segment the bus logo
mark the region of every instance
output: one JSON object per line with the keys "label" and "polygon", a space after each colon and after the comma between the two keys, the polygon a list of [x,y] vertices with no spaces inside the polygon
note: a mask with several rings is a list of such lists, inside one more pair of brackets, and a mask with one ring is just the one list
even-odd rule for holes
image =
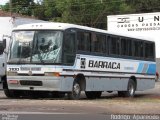
{"label": "bus logo", "polygon": [[80,64],[81,68],[85,69],[86,63],[86,58],[81,58],[81,63]]}

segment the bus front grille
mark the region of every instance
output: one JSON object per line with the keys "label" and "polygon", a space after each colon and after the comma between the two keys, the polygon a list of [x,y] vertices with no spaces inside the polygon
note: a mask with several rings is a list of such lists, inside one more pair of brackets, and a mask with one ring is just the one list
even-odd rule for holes
{"label": "bus front grille", "polygon": [[35,86],[42,86],[42,81],[31,81],[21,80],[20,83],[22,85]]}

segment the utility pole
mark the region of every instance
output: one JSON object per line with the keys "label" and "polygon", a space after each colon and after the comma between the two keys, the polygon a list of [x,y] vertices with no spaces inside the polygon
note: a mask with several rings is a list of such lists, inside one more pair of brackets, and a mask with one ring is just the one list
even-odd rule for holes
{"label": "utility pole", "polygon": [[12,18],[12,0],[10,0],[9,5],[10,3],[10,12]]}

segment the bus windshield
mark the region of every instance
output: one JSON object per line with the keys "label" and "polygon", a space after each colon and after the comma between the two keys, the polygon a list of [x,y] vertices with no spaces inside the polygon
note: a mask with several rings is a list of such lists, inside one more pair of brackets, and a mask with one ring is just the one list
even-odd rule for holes
{"label": "bus windshield", "polygon": [[13,34],[13,38],[12,36],[13,41],[10,50],[10,56],[8,62],[9,63],[41,63],[39,64],[48,63],[61,63],[62,49],[62,45],[63,33],[64,32],[60,31],[42,30],[40,31],[14,31]]}

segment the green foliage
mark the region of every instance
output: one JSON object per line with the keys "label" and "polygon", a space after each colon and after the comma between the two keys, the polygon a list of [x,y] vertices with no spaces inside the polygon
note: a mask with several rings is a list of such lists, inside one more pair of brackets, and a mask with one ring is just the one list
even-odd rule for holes
{"label": "green foliage", "polygon": [[[152,12],[159,11],[160,9],[160,0],[42,0],[42,2],[36,3],[34,3],[34,0],[12,0],[12,11],[18,13],[31,16],[31,15],[43,20],[47,20],[57,22],[62,22],[73,23],[83,25],[100,28],[105,29],[106,29],[107,25],[106,26],[107,20],[107,15],[128,14],[135,13]],[[9,3],[5,4],[7,5],[0,7],[4,10],[7,11],[11,10],[9,8]]]}
{"label": "green foliage", "polygon": [[138,13],[154,12],[158,12],[160,9],[160,0],[132,0],[132,2],[130,2],[130,4],[134,9],[135,7],[135,12]]}
{"label": "green foliage", "polygon": [[[57,19],[52,19],[53,21],[58,20],[64,22],[74,23],[78,24],[83,25],[94,27],[103,28],[105,29],[106,27],[107,15],[110,14],[115,14],[119,13],[120,9],[122,8],[121,4],[125,2],[118,1],[112,2],[112,0],[76,0],[56,0],[56,7],[61,14],[62,15],[61,18]],[[128,8],[129,10],[129,7]]]}
{"label": "green foliage", "polygon": [[127,14],[135,12],[134,8],[133,10],[132,7],[126,4],[127,3],[122,3],[120,6],[120,14],[123,13],[123,14],[127,13]]}
{"label": "green foliage", "polygon": [[33,8],[34,10],[34,4],[35,6],[34,0],[12,0],[12,7],[10,10],[10,6],[8,2],[4,7],[3,5],[2,10],[9,11],[11,10],[12,12],[17,13],[24,15],[28,15],[31,16],[32,14]]}
{"label": "green foliage", "polygon": [[7,4],[3,6],[4,5],[1,5],[1,9],[5,11],[9,11],[10,10],[9,6],[10,8],[9,3],[5,3]]}
{"label": "green foliage", "polygon": [[52,0],[44,0],[45,13],[44,11],[44,13],[48,20],[50,20],[51,19],[59,16],[59,13],[57,9],[56,8],[56,2]]}
{"label": "green foliage", "polygon": [[45,12],[44,14],[45,10],[45,9],[43,5],[39,3],[38,2],[35,6],[34,10],[33,11],[33,15],[37,17],[38,19],[45,20]]}

